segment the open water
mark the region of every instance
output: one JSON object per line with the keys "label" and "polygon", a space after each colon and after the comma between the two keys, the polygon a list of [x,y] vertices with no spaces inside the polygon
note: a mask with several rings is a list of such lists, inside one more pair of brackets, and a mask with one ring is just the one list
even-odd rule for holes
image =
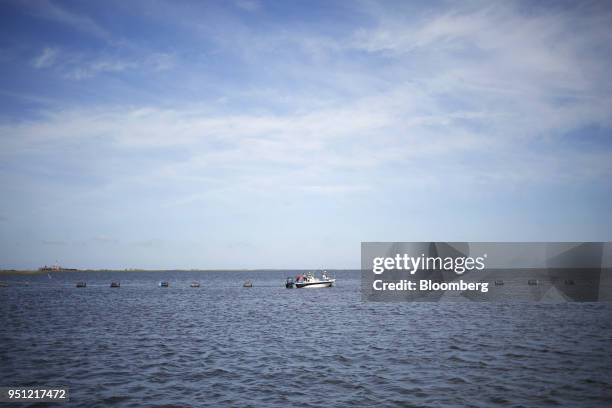
{"label": "open water", "polygon": [[[2,276],[10,285],[0,289],[0,386],[68,386],[71,400],[57,406],[322,406],[432,406],[612,406],[612,303],[362,303],[359,271],[337,271],[338,286],[327,289],[285,289],[283,280],[296,272],[165,272],[54,273],[50,275]],[[253,279],[254,288],[242,288],[244,280]],[[122,281],[120,289],[109,288],[112,280]],[[75,281],[87,281],[87,288],[75,288]],[[160,280],[169,280],[170,288],[157,287]],[[192,280],[201,281],[202,288],[189,288]]]}

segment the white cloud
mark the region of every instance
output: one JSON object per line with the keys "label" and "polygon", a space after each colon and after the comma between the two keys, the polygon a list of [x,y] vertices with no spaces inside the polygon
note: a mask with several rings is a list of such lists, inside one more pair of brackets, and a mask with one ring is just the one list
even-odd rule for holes
{"label": "white cloud", "polygon": [[261,8],[261,4],[259,1],[253,0],[237,0],[235,3],[237,7],[238,7],[244,10],[251,12],[259,10]]}
{"label": "white cloud", "polygon": [[[484,112],[446,112],[425,94],[419,94],[416,90],[402,89],[343,106],[287,115],[239,115],[210,111],[197,105],[180,109],[124,108],[97,110],[79,110],[49,113],[45,120],[18,124],[6,124],[0,128],[1,141],[3,154],[26,160],[30,154],[77,144],[114,152],[125,159],[114,160],[113,170],[106,165],[108,158],[101,156],[86,164],[99,176],[109,180],[106,188],[130,190],[135,187],[154,188],[164,185],[176,190],[165,199],[167,206],[188,205],[210,199],[211,194],[257,194],[264,191],[289,192],[299,191],[310,194],[339,195],[368,193],[382,185],[421,179],[434,186],[452,183],[489,185],[532,185],[556,183],[592,182],[612,172],[612,153],[606,150],[594,152],[569,149],[534,153],[529,150],[534,142],[545,148],[556,147],[555,138],[543,142],[538,131],[558,127],[556,115],[543,115],[536,133],[514,134],[512,130],[514,116],[500,117]],[[462,124],[464,120],[480,122],[484,129],[474,131]],[[142,159],[158,151],[162,158],[142,163]],[[166,152],[180,152],[176,157]]]}
{"label": "white cloud", "polygon": [[[263,64],[285,81],[253,82],[247,91],[228,89],[224,101],[257,99],[262,109],[233,109],[230,102],[220,108],[188,101],[175,104],[173,109],[150,106],[122,106],[48,111],[42,120],[1,126],[0,133],[5,136],[0,143],[5,154],[25,155],[48,146],[89,141],[122,153],[146,156],[151,150],[184,152],[180,159],[166,158],[142,168],[126,165],[125,177],[112,183],[156,183],[161,179],[177,185],[204,185],[221,190],[228,185],[249,191],[274,188],[299,189],[312,193],[358,193],[370,190],[379,179],[423,178],[440,185],[450,178],[493,185],[597,180],[611,172],[611,153],[604,149],[597,152],[555,148],[565,133],[593,125],[612,128],[612,93],[607,85],[612,65],[609,55],[598,51],[610,43],[609,14],[522,13],[513,5],[500,3],[481,9],[460,9],[408,19],[403,14],[384,11],[372,15],[373,26],[349,32],[345,37],[329,38],[315,32],[299,33],[291,31],[259,33],[239,28],[221,39],[224,49],[240,57],[246,66],[256,69]],[[98,74],[148,67],[151,71],[175,69],[180,82],[182,68],[171,54],[153,53],[145,57],[125,59],[99,55],[94,58],[65,58],[64,75],[74,79],[91,78]],[[209,195],[189,192],[168,201],[180,205],[203,200]],[[283,88],[297,78],[298,88]],[[535,144],[543,151],[531,152]],[[582,165],[566,167],[568,161]]]}
{"label": "white cloud", "polygon": [[138,68],[138,63],[117,58],[110,58],[102,57],[89,62],[81,62],[66,68],[66,72],[64,74],[65,78],[69,79],[78,80],[88,79],[103,73],[117,73]]}
{"label": "white cloud", "polygon": [[101,74],[115,74],[137,70],[144,74],[156,73],[173,69],[176,64],[176,58],[173,54],[156,52],[150,53],[143,53],[143,55],[126,57],[121,55],[105,54],[101,53],[95,54],[89,54],[48,47],[43,49],[40,55],[33,59],[32,65],[37,68],[51,68],[65,79],[78,81],[93,78]]}
{"label": "white cloud", "polygon": [[58,49],[46,47],[43,50],[40,55],[33,60],[34,67],[39,68],[46,68],[52,66],[56,61],[58,53]]}
{"label": "white cloud", "polygon": [[110,34],[90,17],[70,11],[51,1],[47,0],[43,0],[31,1],[29,0],[22,3],[29,7],[29,9],[32,14],[38,17],[54,21],[68,25],[82,32],[88,33],[94,36],[104,39],[110,39]]}
{"label": "white cloud", "polygon": [[149,66],[152,70],[157,71],[164,71],[172,69],[176,64],[176,59],[174,55],[166,53],[154,53],[146,58],[143,65]]}

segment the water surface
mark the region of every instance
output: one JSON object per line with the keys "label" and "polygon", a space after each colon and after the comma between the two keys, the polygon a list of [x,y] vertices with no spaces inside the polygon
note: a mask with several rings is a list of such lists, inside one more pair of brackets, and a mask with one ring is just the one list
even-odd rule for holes
{"label": "water surface", "polygon": [[[53,273],[50,280],[46,275],[1,277],[12,285],[0,291],[0,386],[26,386],[67,385],[70,389],[70,406],[274,406],[466,406],[612,406],[612,303],[519,304],[489,303],[361,303],[359,272],[337,271],[338,286],[330,289],[292,290],[284,289],[284,278],[294,272],[166,272]],[[87,288],[78,289],[73,286],[79,280],[87,281]],[[170,288],[158,288],[159,280],[170,280]],[[121,280],[120,289],[108,288],[112,280]],[[254,281],[254,288],[241,287],[246,278]],[[189,288],[190,281],[200,280],[202,288]]]}

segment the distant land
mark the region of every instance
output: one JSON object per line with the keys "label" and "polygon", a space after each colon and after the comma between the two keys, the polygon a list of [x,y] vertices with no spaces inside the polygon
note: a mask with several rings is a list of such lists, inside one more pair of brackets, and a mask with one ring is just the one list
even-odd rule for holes
{"label": "distant land", "polygon": [[[14,269],[0,269],[0,275],[33,275],[62,272],[166,272],[170,271],[175,272],[242,272],[247,271],[252,272],[281,271],[316,271],[322,268],[307,268],[301,269],[283,268],[279,268],[247,269],[249,268],[235,269],[142,269],[138,268],[116,269],[71,269],[56,269],[50,270],[41,268],[39,269],[22,270]],[[354,269],[326,269],[330,271],[337,271],[352,270]]]}

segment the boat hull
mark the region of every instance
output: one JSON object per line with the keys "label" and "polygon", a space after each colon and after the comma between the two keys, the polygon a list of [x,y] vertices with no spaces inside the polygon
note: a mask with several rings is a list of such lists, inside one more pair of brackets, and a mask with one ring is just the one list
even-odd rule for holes
{"label": "boat hull", "polygon": [[322,288],[331,287],[334,283],[333,279],[328,281],[310,282],[295,282],[295,284],[294,284],[296,288]]}

